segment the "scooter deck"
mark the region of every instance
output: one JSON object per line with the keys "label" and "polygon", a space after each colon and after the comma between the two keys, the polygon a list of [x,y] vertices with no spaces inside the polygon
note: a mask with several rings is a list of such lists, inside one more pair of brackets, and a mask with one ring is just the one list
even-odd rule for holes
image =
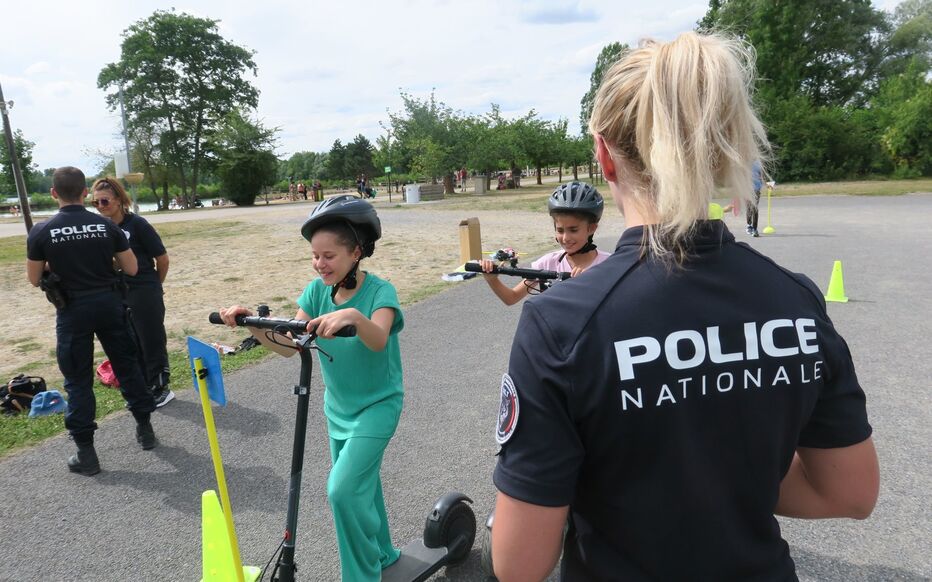
{"label": "scooter deck", "polygon": [[447,547],[429,548],[424,545],[423,540],[419,539],[411,542],[403,548],[400,558],[393,564],[382,571],[382,582],[421,582],[445,565],[448,552]]}

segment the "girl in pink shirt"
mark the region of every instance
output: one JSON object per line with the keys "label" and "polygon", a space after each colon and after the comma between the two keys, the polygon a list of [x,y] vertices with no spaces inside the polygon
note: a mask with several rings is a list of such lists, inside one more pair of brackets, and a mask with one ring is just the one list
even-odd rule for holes
{"label": "girl in pink shirt", "polygon": [[[602,215],[604,204],[602,197],[591,184],[579,182],[571,182],[559,186],[552,194],[548,202],[548,209],[554,223],[555,239],[562,249],[544,255],[532,263],[533,269],[569,272],[575,277],[587,269],[607,259],[611,254],[598,250],[592,240]],[[520,301],[534,290],[539,291],[537,281],[524,280],[512,288],[504,284],[492,271],[495,264],[492,260],[485,259],[481,261],[486,280],[493,292],[507,305],[512,305]]]}

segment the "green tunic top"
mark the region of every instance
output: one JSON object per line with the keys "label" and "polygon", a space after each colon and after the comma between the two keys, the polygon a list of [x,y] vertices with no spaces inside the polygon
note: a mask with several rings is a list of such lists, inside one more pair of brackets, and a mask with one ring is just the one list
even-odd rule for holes
{"label": "green tunic top", "polygon": [[403,400],[402,370],[398,334],[404,327],[404,320],[393,284],[367,272],[360,288],[347,302],[337,305],[331,300],[330,289],[320,278],[311,281],[297,300],[299,307],[313,318],[345,308],[355,308],[368,318],[378,309],[387,307],[395,310],[395,318],[384,350],[380,352],[371,351],[358,337],[325,339],[317,339],[318,345],[333,357],[333,362],[318,353],[325,388],[324,411],[328,421],[328,431],[331,438],[343,440],[353,437],[390,438],[396,429],[402,408]]}

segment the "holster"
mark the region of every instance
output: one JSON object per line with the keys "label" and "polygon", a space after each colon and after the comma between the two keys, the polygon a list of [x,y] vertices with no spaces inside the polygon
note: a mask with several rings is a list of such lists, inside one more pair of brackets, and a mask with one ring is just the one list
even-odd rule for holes
{"label": "holster", "polygon": [[65,290],[58,275],[49,271],[45,271],[41,277],[39,283],[40,288],[44,291],[48,301],[58,309],[63,309],[68,304],[68,298]]}

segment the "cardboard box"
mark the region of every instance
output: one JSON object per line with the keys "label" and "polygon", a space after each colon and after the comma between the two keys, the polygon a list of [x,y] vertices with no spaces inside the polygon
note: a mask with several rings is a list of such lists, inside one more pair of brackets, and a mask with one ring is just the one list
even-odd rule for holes
{"label": "cardboard box", "polygon": [[460,221],[459,226],[460,248],[460,262],[465,263],[471,260],[477,260],[482,258],[480,227],[478,217],[472,217]]}

